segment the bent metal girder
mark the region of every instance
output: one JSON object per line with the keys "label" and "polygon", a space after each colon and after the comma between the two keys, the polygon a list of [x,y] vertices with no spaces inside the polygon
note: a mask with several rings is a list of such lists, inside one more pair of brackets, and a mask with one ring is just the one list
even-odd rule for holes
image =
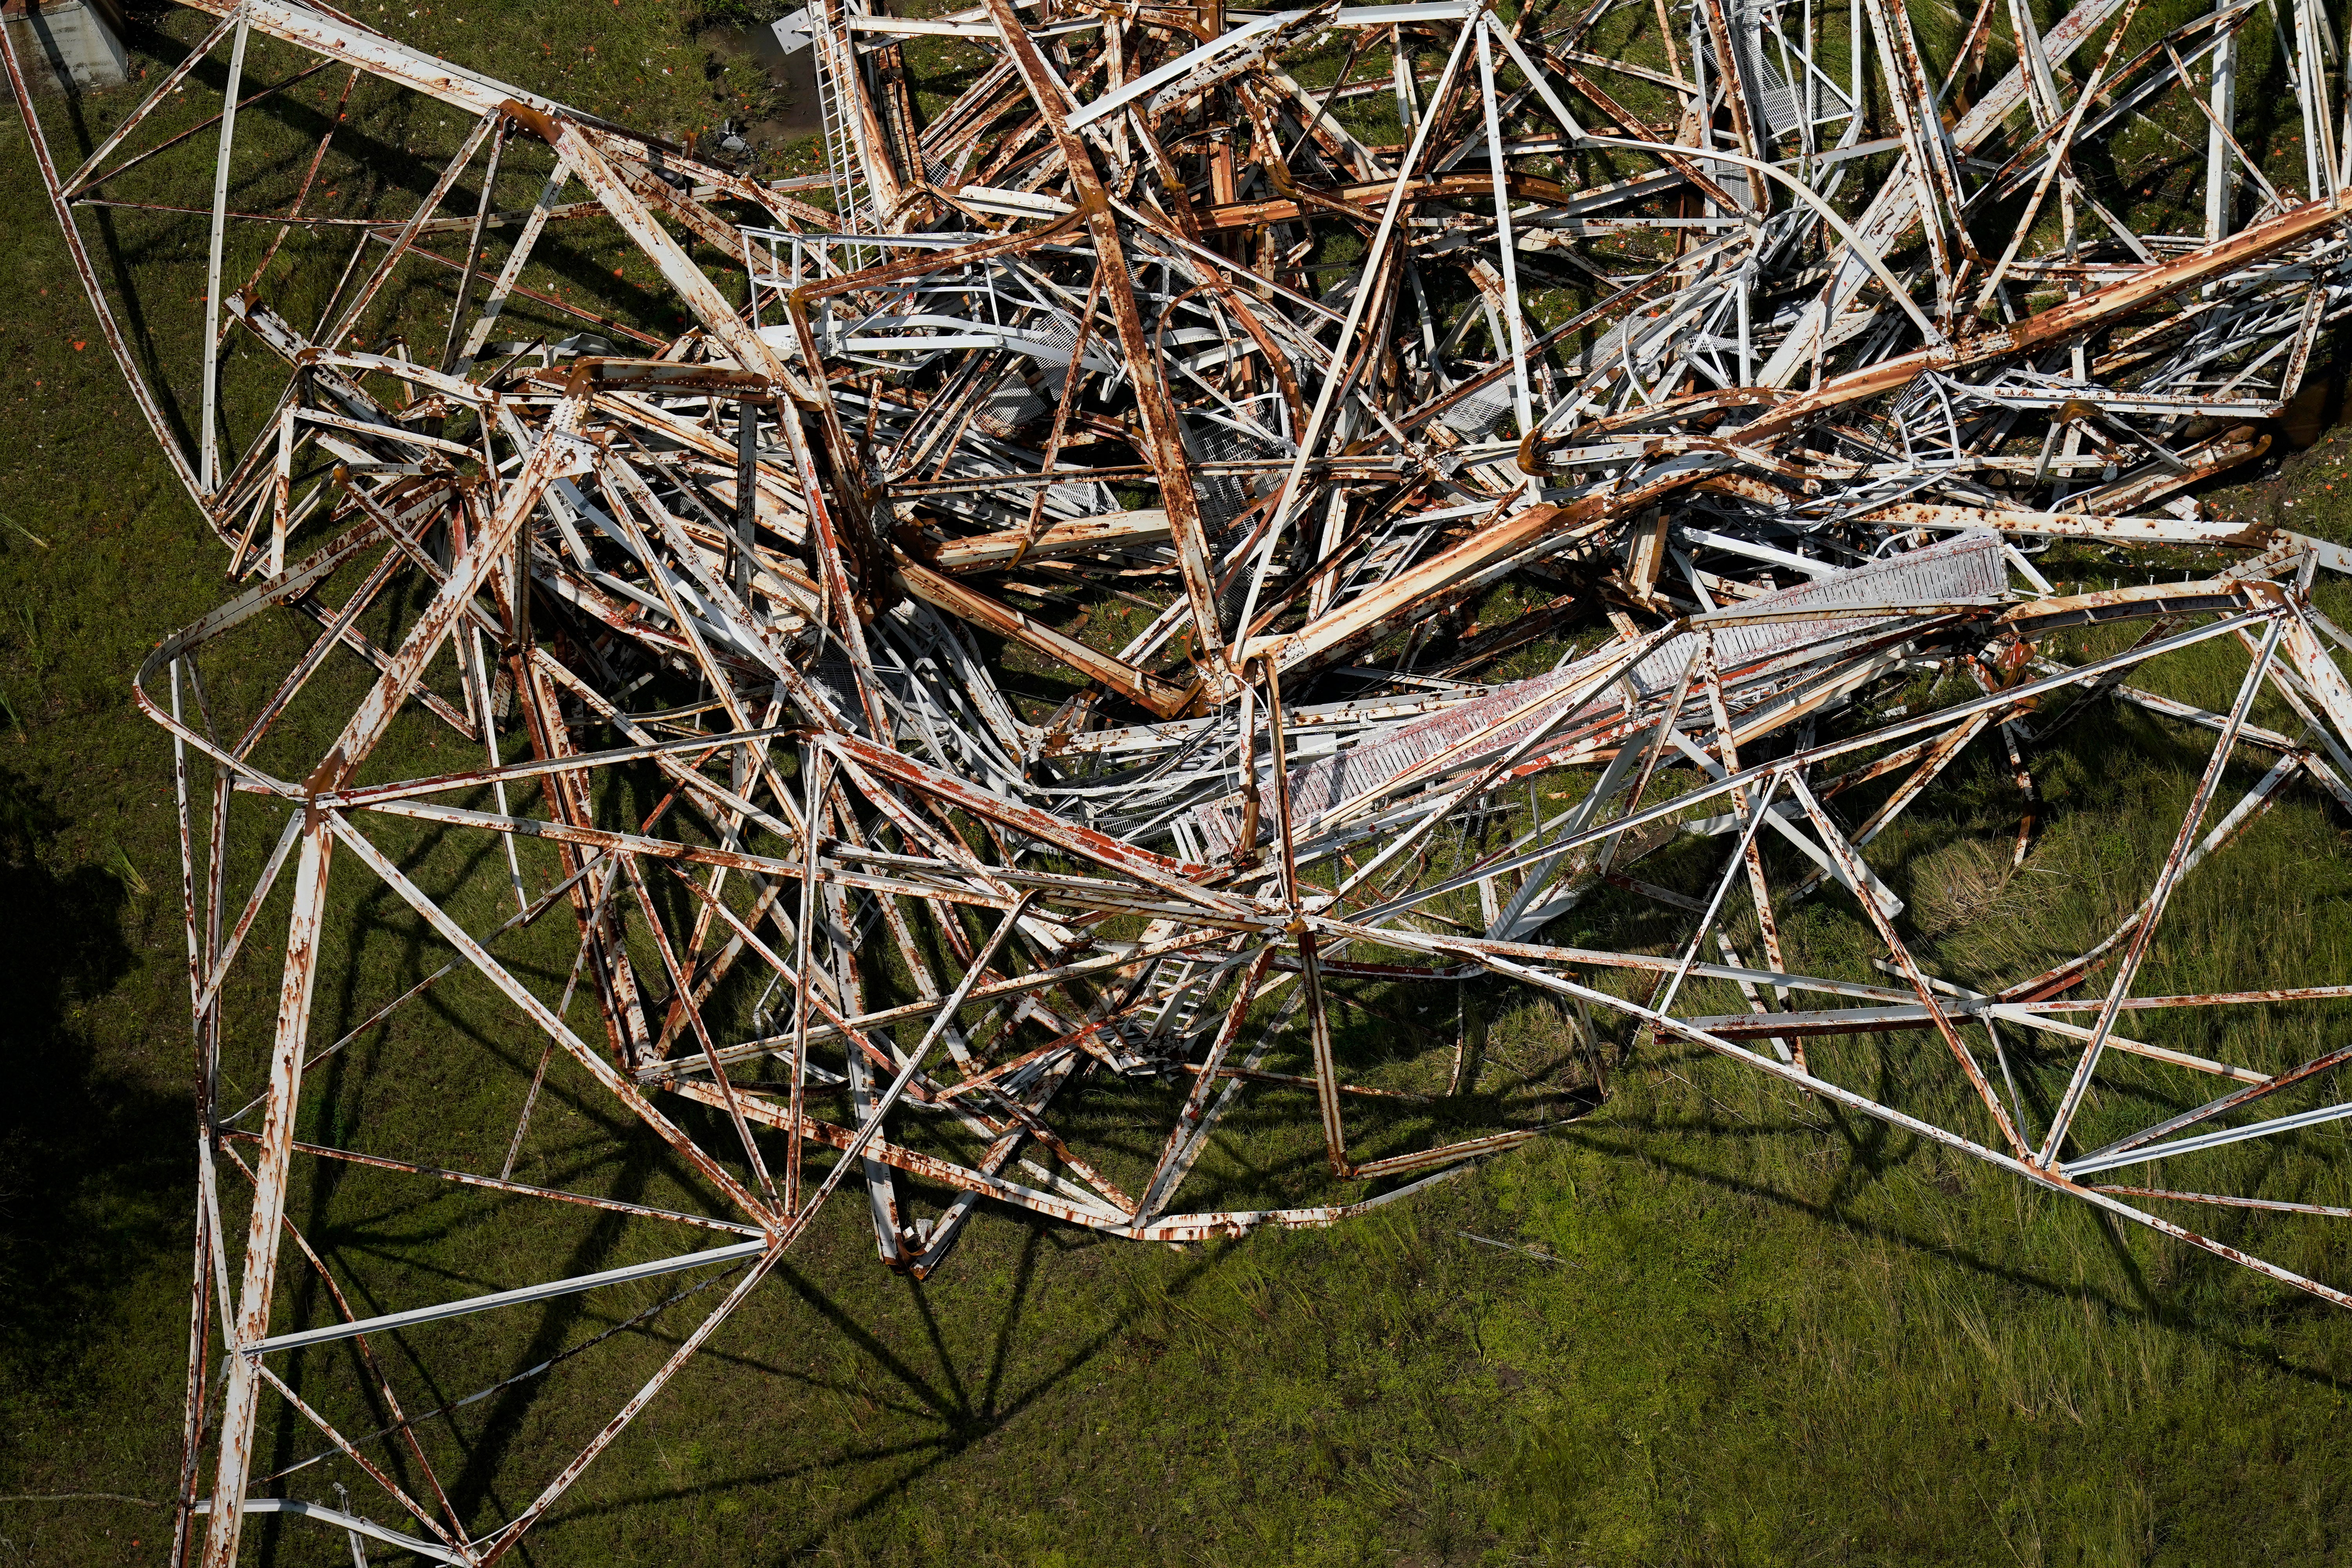
{"label": "bent metal girder", "polygon": [[[1542,1110],[1453,1136],[1482,1067],[1465,1034],[1385,1073],[1337,1025],[1365,986],[1512,986],[1700,1048],[2345,1306],[2352,1298],[2126,1200],[2343,1212],[2239,1191],[2213,1152],[2352,1116],[2326,1089],[2345,1050],[2268,1069],[2158,1044],[2163,1019],[2352,996],[2352,986],[2145,995],[2139,984],[2179,884],[2293,790],[2352,805],[2352,699],[2308,589],[2335,546],[2202,514],[2193,487],[2257,455],[2352,294],[2344,142],[2321,8],[2231,3],[2160,36],[2134,32],[2134,0],[2085,0],[2042,35],[2010,8],[2011,68],[1985,81],[2002,15],[1982,4],[1938,81],[1901,10],[1695,3],[1500,12],[1462,0],[1279,12],[1004,0],[921,20],[828,0],[803,18],[825,98],[824,177],[769,184],[292,0],[195,0],[210,33],[66,174],[5,34],[0,47],[60,229],[142,416],[225,551],[236,596],[154,649],[135,689],[174,743],[201,1131],[178,1561],[233,1564],[249,1517],[287,1512],[450,1563],[505,1557],[849,1185],[888,1267],[929,1276],[982,1202],[1129,1239],[1183,1242],[1359,1215],[1541,1134]],[[2032,742],[2095,698],[2134,702],[2213,739],[2175,837],[2137,906],[2084,952],[1999,980],[1934,973],[1870,847],[1973,745],[1996,747],[2025,797],[2011,865],[2031,847]],[[668,1293],[509,1384],[712,1298],[610,1420],[499,1516],[445,1484],[459,1399],[415,1409],[410,1330],[658,1279]],[[362,1311],[362,1258],[305,1231],[289,1197],[352,1165],[506,1206],[560,1205],[690,1233],[659,1258]],[[497,1173],[345,1130],[305,1139],[322,1065],[458,975],[494,991],[523,1044]],[[238,121],[329,66],[455,110],[457,149],[403,214],[321,214],[331,121],[289,196],[236,161]],[[102,205],[121,223],[209,218],[193,394],[121,331],[123,299],[92,265],[78,213]],[[693,1199],[669,1208],[515,1176],[551,1083],[662,1146]],[[403,907],[447,954],[422,981],[343,1017],[318,999],[340,910]],[[2116,139],[2170,114],[2207,149],[2201,232],[2142,235],[2114,210]],[[550,226],[598,221],[652,265],[683,331],[658,331],[555,290],[536,271]],[[1278,1121],[1297,1106],[1328,1185],[1315,1204],[1220,1204],[1212,1142],[1244,1138],[1243,1100]],[[2033,563],[2051,538],[2199,550],[2181,582],[2063,594]],[[1779,913],[1834,888],[1877,939],[1879,980],[1803,973]],[[1940,1110],[1861,1091],[1817,1041],[1875,1036],[1952,1090]],[[1655,901],[1680,925],[1670,943],[1565,946],[1560,921],[1603,888]],[[2249,37],[2284,61],[2300,167],[2266,156],[2233,88]],[[2132,683],[2144,666],[2189,649],[2244,655],[2231,703],[2208,711]],[[917,114],[899,39],[933,33],[987,55],[947,109]],[[362,1473],[406,1519],[397,1531],[287,1492],[318,1458]],[[254,631],[292,611],[316,637],[249,694]],[[1126,1144],[1087,1131],[1143,1082],[1167,1087],[1168,1116]],[[1698,895],[1634,879],[1631,867],[1678,840],[1711,863]],[[295,269],[335,266],[352,247],[310,328],[282,307]],[[209,205],[171,186],[178,144],[211,148]],[[420,277],[450,288],[428,332],[395,315]],[[275,984],[268,1028],[229,1016],[243,974]],[[308,1427],[319,1447],[271,1469],[256,1435]],[[220,113],[189,127],[185,88],[221,63]],[[1062,700],[1037,700],[992,647],[1060,674]],[[2190,1107],[2141,1122],[2119,1071]],[[1927,670],[1971,695],[1888,708]],[[418,846],[461,846],[467,879],[437,883]],[[2079,632],[2113,626],[2137,639],[2070,664]],[[1150,611],[1133,636],[1088,618],[1114,600]],[[2168,1161],[2189,1187],[2118,1184]]]}

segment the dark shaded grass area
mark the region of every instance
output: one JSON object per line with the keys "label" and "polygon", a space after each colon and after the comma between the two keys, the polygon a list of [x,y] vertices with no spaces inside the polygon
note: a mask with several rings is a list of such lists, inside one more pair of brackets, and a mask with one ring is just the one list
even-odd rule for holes
{"label": "dark shaded grass area", "polygon": [[[2351,1518],[2343,1416],[2352,1333],[2342,1315],[1880,1126],[1793,1099],[1726,1064],[1610,1037],[1615,1095],[1600,1112],[1405,1205],[1346,1227],[1180,1250],[1100,1243],[1068,1229],[984,1214],[940,1277],[919,1289],[876,1268],[862,1207],[845,1200],[575,1490],[524,1553],[531,1562],[1433,1563],[2203,1563],[2336,1561]],[[225,596],[220,566],[103,358],[15,132],[0,132],[0,246],[16,303],[1,323],[0,639],[0,1047],[11,1070],[0,1145],[0,1562],[78,1564],[152,1560],[165,1516],[126,1502],[16,1500],[25,1494],[169,1495],[176,1468],[192,1167],[187,1002],[166,745],[129,703],[128,676],[154,640]],[[1996,754],[1973,752],[1875,853],[1939,973],[2001,979],[2095,939],[2145,886],[2205,753],[2163,722],[2103,710],[2035,756],[2045,824],[2025,872],[1986,871],[1975,845],[2007,846],[2017,802]],[[467,1201],[373,1172],[307,1172],[296,1221],[352,1261],[343,1283],[362,1312],[679,1250],[681,1237],[642,1222]],[[319,1069],[302,1131],[472,1169],[497,1169],[538,1047],[511,1007],[464,978]],[[2145,989],[2341,979],[2352,858],[2333,809],[2299,794],[2189,884]],[[710,1290],[430,1427],[427,1446],[462,1514],[482,1521],[518,1510],[716,1299]],[[702,80],[662,89],[628,60],[699,61],[675,16],[630,4],[418,18],[410,36],[575,100],[688,129],[710,110]],[[476,1394],[655,1306],[688,1279],[422,1330],[386,1351],[411,1413]],[[1409,1082],[1431,1053],[1383,1018],[1483,1017],[1487,1086],[1558,1079],[1577,1042],[1549,1003],[1449,988],[1361,994],[1340,1043],[1356,1068]],[[559,1063],[518,1175],[645,1203],[700,1207],[708,1194]],[[338,1034],[446,956],[390,895],[346,861],[319,1026]],[[1313,1190],[1303,1098],[1263,1090],[1202,1172],[1207,1202]],[[1871,1093],[1964,1121],[1948,1068],[1914,1036],[1818,1042],[1815,1059]],[[380,844],[478,931],[504,917],[502,863],[483,844],[370,828]],[[2352,483],[2332,441],[2234,504],[2352,537]],[[2309,1009],[2156,1039],[2271,1067],[2340,1037],[2341,1015]],[[1850,902],[1821,898],[1783,916],[1794,963],[1868,977],[1862,926]],[[2233,1175],[2269,1193],[2344,1203],[2341,1138],[2324,1130]],[[89,228],[103,268],[201,267],[201,226],[117,218]],[[225,709],[255,703],[310,634],[289,617],[254,630],[209,677]],[[2343,1251],[2321,1221],[2230,1218],[2216,1234],[2339,1279]],[[621,312],[633,303],[585,226],[551,247],[547,280]],[[385,1418],[350,1361],[317,1357],[296,1384],[356,1432]],[[1678,941],[1676,923],[1612,894],[1563,922],[1563,939]],[[249,1096],[270,999],[267,973],[233,994],[229,1101]],[[2151,683],[2220,707],[2237,672],[2219,650],[2172,661]],[[286,758],[320,742],[358,677],[343,669],[271,744]],[[248,1534],[254,1562],[342,1562],[338,1540],[265,1524]],[[402,132],[355,115],[354,172],[400,179]],[[500,950],[550,994],[568,959],[554,923]],[[1133,1142],[1122,1113],[1164,1111],[1164,1093],[1133,1087],[1084,1125],[1089,1146]],[[101,94],[49,113],[68,157],[130,100]],[[1711,874],[1711,852],[1685,844],[1645,861],[1643,875],[1689,889]],[[318,123],[250,121],[290,182]],[[133,321],[134,338],[192,384],[185,325]],[[433,766],[454,742],[405,723],[384,765]],[[285,1422],[263,1429],[265,1469],[315,1455],[316,1436]],[[2044,563],[2070,581],[2133,575],[2133,563],[2081,552]],[[2147,1105],[2170,1105],[2201,1086],[2154,1072],[2119,1077]],[[272,1489],[329,1501],[349,1467],[302,1468]],[[314,1321],[331,1307],[290,1267],[281,1310]],[[651,805],[650,780],[616,788],[614,820]],[[231,886],[257,871],[266,839],[248,826]],[[418,286],[399,317],[427,331],[432,289]]]}

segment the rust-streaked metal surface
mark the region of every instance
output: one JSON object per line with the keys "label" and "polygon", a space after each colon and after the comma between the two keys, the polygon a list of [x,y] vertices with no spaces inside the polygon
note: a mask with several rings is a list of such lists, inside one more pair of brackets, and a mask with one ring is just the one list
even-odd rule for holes
{"label": "rust-streaked metal surface", "polygon": [[[5,63],[63,237],[148,429],[220,543],[235,596],[153,650],[136,693],[173,740],[201,1136],[178,1562],[231,1565],[249,1517],[285,1513],[450,1563],[498,1562],[667,1384],[842,1188],[863,1202],[884,1265],[926,1278],[983,1201],[1112,1237],[1173,1243],[1341,1221],[1542,1134],[1570,1096],[1465,1126],[1484,1067],[1465,996],[1533,994],[1708,1052],[2344,1306],[2352,1297],[2136,1205],[2176,1202],[2326,1220],[2352,1210],[2245,1191],[2215,1152],[2352,1118],[2329,1087],[2352,1047],[2292,1064],[2223,1061],[2164,1041],[2167,1018],[2342,1000],[2342,980],[2204,994],[2133,994],[2180,882],[2292,793],[2352,806],[2352,695],[2307,590],[2342,549],[2203,513],[2196,487],[2257,457],[2352,298],[2351,206],[2327,21],[2314,0],[2275,7],[2292,101],[2242,114],[2234,87],[2249,0],[2142,37],[2133,0],[2085,0],[1989,73],[1990,5],[1939,78],[1900,8],[1617,1],[1509,16],[1465,0],[1280,11],[1003,0],[928,19],[823,0],[788,30],[816,56],[826,174],[772,184],[293,0],[194,0],[208,35],[65,174],[12,53]],[[2020,792],[2012,869],[2034,841],[2036,737],[2107,697],[2211,740],[2184,816],[2140,901],[2089,951],[2004,980],[1939,973],[1872,843],[1973,748]],[[406,1377],[413,1330],[660,1279],[658,1296],[508,1383],[695,1309],[622,1406],[551,1471],[445,1489],[454,1390]],[[289,1199],[328,1168],[502,1206],[682,1230],[667,1252],[385,1300]],[[313,1117],[322,1065],[453,978],[497,992],[511,1026],[484,1066],[514,1080],[495,1159],[475,1164]],[[392,216],[326,216],[329,126],[287,205],[240,206],[237,129],[326,67],[320,100],[371,77],[440,117],[459,149]],[[670,1207],[531,1179],[553,1097],[657,1140],[692,1195]],[[2110,143],[2137,118],[2178,112],[2206,132],[2201,232],[2142,235],[2114,214]],[[322,946],[357,902],[406,911],[447,953],[404,991],[321,1013]],[[81,209],[116,223],[207,220],[209,298],[153,300],[92,264]],[[544,270],[548,226],[609,222],[656,304],[628,320]],[[1851,899],[1885,952],[1871,978],[1807,974],[1784,948],[1782,916],[1804,898]],[[268,1407],[379,1487],[397,1531],[290,1491],[309,1462],[256,1451]],[[915,113],[898,38],[950,36],[989,58],[944,110]],[[2136,585],[2048,582],[2034,562],[2053,539],[2101,542],[2169,565]],[[1645,947],[1568,946],[1572,911],[1602,897],[1649,900],[1672,934]],[[2242,662],[2219,711],[2137,684],[2148,663],[2188,649]],[[310,641],[237,712],[218,673],[289,611]],[[172,310],[205,322],[194,395],[122,328]],[[1212,1148],[1265,1135],[1299,1180],[1243,1203]],[[1843,1039],[1898,1051],[1946,1112],[1864,1089]],[[209,191],[133,200],[168,147],[217,143]],[[1631,873],[1670,843],[1709,868],[1695,889]],[[2257,117],[2295,128],[2298,171],[2247,156]],[[180,110],[215,58],[234,103],[191,130]],[[257,268],[223,272],[232,225],[273,228]],[[344,1410],[300,1377],[325,1356],[366,1395]],[[417,343],[388,325],[424,289],[447,303]],[[327,305],[306,328],[281,303],[321,266]],[[268,1025],[228,1014],[245,974],[277,998]],[[450,887],[425,845],[464,846],[470,871]],[[1099,1107],[1165,1119],[1106,1138]]]}

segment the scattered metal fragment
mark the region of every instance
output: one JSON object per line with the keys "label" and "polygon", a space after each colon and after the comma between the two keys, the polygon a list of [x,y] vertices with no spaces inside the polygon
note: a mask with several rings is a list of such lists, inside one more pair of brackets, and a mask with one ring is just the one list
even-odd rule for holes
{"label": "scattered metal fragment", "polygon": [[[1333,1016],[1363,984],[1507,982],[1705,1050],[2345,1306],[2352,1297],[2130,1205],[2126,1197],[2341,1215],[2324,1205],[2089,1178],[2352,1116],[2352,1103],[2273,1110],[2352,1051],[2265,1073],[2121,1033],[2148,1012],[2342,999],[2352,986],[2160,997],[2132,993],[2179,881],[2300,781],[2352,807],[2352,697],[2306,589],[2336,547],[2200,512],[2196,486],[2257,456],[2352,297],[2345,135],[2316,0],[2277,11],[2302,168],[2263,163],[2233,89],[2252,0],[2143,37],[2134,0],[2087,0],[1987,67],[2004,16],[1984,5],[1939,81],[1900,7],[1612,1],[1512,16],[1461,1],[1287,10],[1003,0],[921,19],[824,0],[778,26],[817,61],[828,174],[772,186],[291,0],[194,0],[218,26],[72,173],[58,173],[13,51],[6,64],[64,237],[144,419],[226,551],[239,595],[154,649],[136,689],[175,745],[202,1136],[178,1561],[229,1565],[253,1514],[302,1513],[451,1563],[505,1557],[790,1247],[836,1186],[861,1188],[883,1262],[927,1276],[982,1199],[1119,1237],[1180,1242],[1359,1215],[1539,1133],[1529,1122],[1450,1140],[1404,1111],[1465,1092],[1480,1071],[1467,1029],[1428,1029],[1445,1081],[1344,1082]],[[2068,697],[2114,696],[2218,736],[2154,887],[2107,938],[2045,971],[1981,989],[1922,964],[1867,848],[1972,743],[1997,745],[2023,797],[2012,864],[2031,844],[2034,727]],[[436,1479],[456,1401],[408,1416],[379,1346],[424,1323],[676,1273],[690,1278],[623,1327],[722,1289],[645,1386],[516,1512],[463,1513]],[[671,1257],[363,1315],[286,1203],[311,1161],[719,1233]],[[499,1173],[297,1137],[307,1071],[457,971],[484,977],[533,1031]],[[444,104],[467,128],[413,213],[349,220],[307,210],[331,127],[289,207],[233,207],[235,136],[254,41]],[[210,213],[201,377],[176,399],[128,335],[75,216],[103,205],[121,224]],[[551,1071],[662,1139],[708,1201],[683,1213],[514,1179]],[[331,1042],[313,1034],[322,934],[355,889],[405,903],[455,956]],[[1310,1093],[1332,1190],[1301,1207],[1197,1207],[1202,1157],[1251,1091]],[[688,325],[669,337],[526,281],[551,224],[612,221]],[[2202,231],[2144,235],[2113,207],[2120,138],[2177,120],[2205,131]],[[412,1521],[394,1532],[269,1489],[254,1441],[275,1400]],[[209,207],[123,195],[197,61],[226,53]],[[1864,1033],[1919,1037],[1973,1108],[1953,1126],[1846,1085],[1807,1046]],[[1834,882],[1882,941],[1884,984],[1792,970],[1779,912]],[[2194,549],[2184,581],[2067,593],[2033,564],[2050,539]],[[215,678],[249,624],[292,610],[320,630],[255,711],[228,712]],[[1677,935],[1647,950],[1561,946],[1559,919],[1602,889],[1657,901]],[[2166,653],[2234,644],[2250,658],[2226,713],[2125,684]],[[2153,1125],[2088,1093],[2117,1059],[2222,1080]],[[1069,1114],[1147,1079],[1181,1103],[1140,1157]],[[934,35],[984,54],[951,104],[918,115],[900,40]],[[419,830],[495,845],[458,909],[403,858]],[[1631,876],[1641,858],[1689,835],[1721,846],[1706,898]],[[418,278],[452,287],[440,347],[384,340],[392,302]],[[313,326],[271,303],[327,238],[354,247]],[[323,1410],[280,1369],[333,1355],[389,1419]],[[365,667],[331,745],[294,756],[279,721]],[[223,1001],[235,971],[278,980],[268,1047],[237,1044]],[[553,918],[575,956],[560,984],[499,956],[500,939]],[[232,430],[222,364],[280,366],[268,417]],[[289,1240],[336,1310],[289,1321],[278,1265]],[[252,222],[277,237],[240,286],[224,237]],[[2138,640],[2075,663],[2084,630],[2129,623]],[[1367,142],[1366,95],[1393,98],[1396,142]],[[659,781],[655,809],[625,820],[620,774]],[[1615,634],[1531,668],[1601,612]],[[480,760],[423,773],[416,735]],[[2302,721],[2293,735],[2252,721],[2265,689]],[[249,888],[229,871],[252,834],[272,847]],[[2244,749],[2276,760],[2242,791],[2223,773]],[[1856,818],[1840,797],[1897,780]]]}

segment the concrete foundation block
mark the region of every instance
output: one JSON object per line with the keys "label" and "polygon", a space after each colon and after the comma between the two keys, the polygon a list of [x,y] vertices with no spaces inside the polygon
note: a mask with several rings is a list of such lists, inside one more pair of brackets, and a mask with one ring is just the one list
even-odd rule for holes
{"label": "concrete foundation block", "polygon": [[[122,42],[126,19],[117,0],[0,0],[0,25],[5,26],[33,91],[56,89],[77,91],[119,85],[129,78],[129,62]],[[10,97],[5,79],[0,79],[0,100]]]}

